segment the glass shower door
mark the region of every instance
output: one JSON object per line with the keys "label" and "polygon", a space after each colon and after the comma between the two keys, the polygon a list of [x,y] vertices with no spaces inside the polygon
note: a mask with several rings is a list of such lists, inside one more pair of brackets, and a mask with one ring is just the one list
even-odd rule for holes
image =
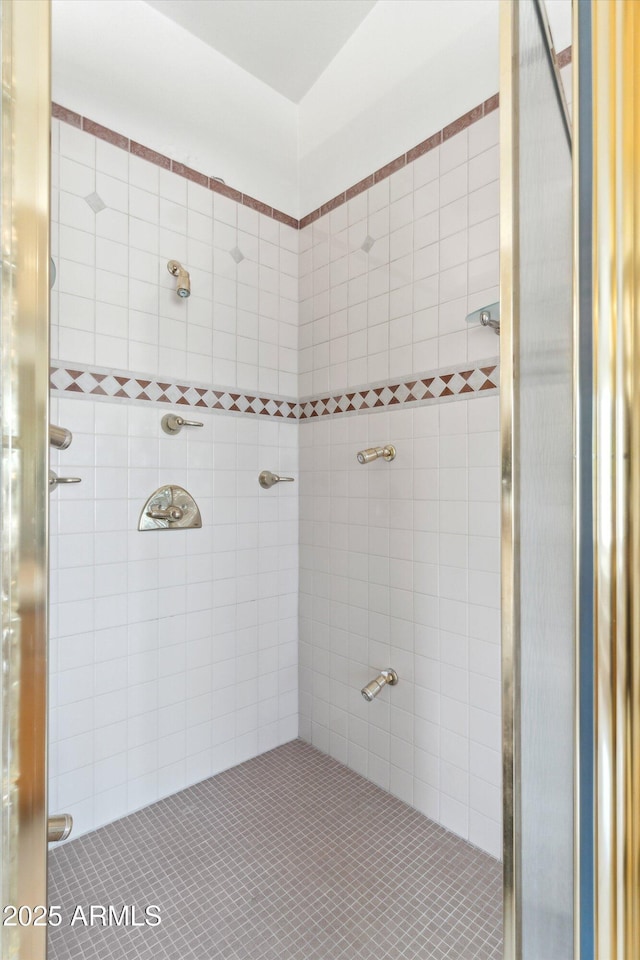
{"label": "glass shower door", "polygon": [[2,430],[0,533],[0,574],[2,581],[2,683],[1,687],[2,797],[1,860],[2,920],[0,927],[0,956],[5,960],[44,960],[46,953],[46,871],[47,849],[46,759],[48,539],[49,224],[50,46],[49,0],[2,0],[0,7],[2,66],[0,221],[2,252],[0,316],[0,415]]}
{"label": "glass shower door", "polygon": [[564,960],[574,957],[574,412],[572,168],[570,125],[543,5],[533,0],[503,3],[501,29],[501,396],[503,501],[502,568],[505,832],[505,957],[535,960],[548,956]]}

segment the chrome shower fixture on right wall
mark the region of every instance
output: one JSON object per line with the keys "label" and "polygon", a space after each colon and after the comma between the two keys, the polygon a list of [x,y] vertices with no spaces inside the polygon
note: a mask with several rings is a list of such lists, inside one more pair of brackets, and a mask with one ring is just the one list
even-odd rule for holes
{"label": "chrome shower fixture on right wall", "polygon": [[167,264],[168,272],[177,278],[176,292],[179,297],[184,298],[188,298],[191,293],[190,273],[176,260],[170,260]]}
{"label": "chrome shower fixture on right wall", "polygon": [[365,464],[373,461],[381,457],[388,462],[394,460],[396,456],[396,448],[391,443],[386,445],[365,449],[357,453],[357,459],[360,464]]}
{"label": "chrome shower fixture on right wall", "polygon": [[493,329],[497,336],[500,334],[500,305],[499,301],[472,312],[466,316],[466,323],[480,323],[480,325]]}

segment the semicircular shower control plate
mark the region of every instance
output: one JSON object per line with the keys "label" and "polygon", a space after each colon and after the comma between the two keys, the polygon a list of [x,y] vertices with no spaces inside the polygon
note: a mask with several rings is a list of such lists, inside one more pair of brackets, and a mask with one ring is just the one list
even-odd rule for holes
{"label": "semicircular shower control plate", "polygon": [[138,531],[157,530],[170,530],[194,528],[202,528],[202,523],[200,511],[193,497],[183,488],[177,485],[168,485],[158,488],[149,498],[141,511],[138,527]]}

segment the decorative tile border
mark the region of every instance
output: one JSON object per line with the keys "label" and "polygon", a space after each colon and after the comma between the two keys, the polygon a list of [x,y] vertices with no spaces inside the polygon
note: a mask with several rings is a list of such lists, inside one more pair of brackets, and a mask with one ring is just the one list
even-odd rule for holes
{"label": "decorative tile border", "polygon": [[116,399],[168,404],[258,416],[298,420],[300,411],[299,405],[295,400],[263,395],[259,396],[230,389],[217,389],[192,384],[182,385],[162,379],[154,379],[130,373],[74,365],[70,367],[52,364],[50,374],[50,389],[58,394],[68,394],[112,400]]}
{"label": "decorative tile border", "polygon": [[464,397],[479,396],[498,389],[499,381],[498,359],[492,359],[473,365],[465,364],[400,380],[387,381],[351,389],[335,395],[304,398],[300,401],[268,395],[260,396],[231,389],[217,389],[193,384],[183,385],[142,375],[76,365],[51,365],[50,389],[59,396],[68,394],[96,399],[162,403],[254,416],[308,422],[321,417],[355,414],[410,404],[421,405]]}
{"label": "decorative tile border", "polygon": [[495,95],[472,109],[403,154],[396,158],[302,218],[299,222],[299,228],[302,229],[326,214],[341,206],[353,198],[435,148],[493,111],[499,106],[499,94]]}
{"label": "decorative tile border", "polygon": [[299,221],[285,213],[262,202],[227,185],[217,178],[208,176],[155,151],[54,102],[52,106],[52,116],[57,119],[93,135],[98,138],[173,173],[222,195],[295,229],[299,229]]}
{"label": "decorative tile border", "polygon": [[238,202],[296,229],[302,229],[328,213],[415,160],[496,109],[499,104],[499,94],[491,97],[411,149],[374,172],[299,220],[265,204],[223,183],[218,179],[196,171],[54,102],[52,106],[52,116],[132,154]]}
{"label": "decorative tile border", "polygon": [[[494,111],[499,107],[499,93],[492,96],[406,152],[385,165],[299,220],[299,228],[302,229],[371,187],[440,145],[455,135]],[[560,69],[571,62],[571,46],[555,56]]]}
{"label": "decorative tile border", "polygon": [[499,366],[497,358],[472,365],[467,364],[451,369],[436,371],[402,380],[391,381],[362,387],[332,396],[303,398],[300,402],[300,421],[306,421],[322,417],[373,411],[409,404],[421,405],[464,397],[486,395],[488,391],[497,392],[499,385]]}
{"label": "decorative tile border", "polygon": [[559,69],[561,69],[567,65],[572,62],[572,47],[570,46],[557,53],[556,54],[556,61]]}
{"label": "decorative tile border", "polygon": [[[52,103],[52,116],[128,152],[259,212],[295,229],[302,229],[394,173],[497,109],[499,105],[499,94],[495,94],[423,141],[322,205],[299,220],[227,185],[217,178],[208,176],[190,168],[56,103]],[[571,62],[572,50],[571,46],[556,54],[556,61],[560,69]]]}

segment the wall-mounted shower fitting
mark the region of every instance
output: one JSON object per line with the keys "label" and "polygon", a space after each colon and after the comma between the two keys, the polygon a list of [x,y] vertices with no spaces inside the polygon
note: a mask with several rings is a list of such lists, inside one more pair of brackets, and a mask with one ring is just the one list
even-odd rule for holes
{"label": "wall-mounted shower fitting", "polygon": [[396,671],[391,668],[388,668],[381,671],[379,675],[362,688],[361,693],[365,700],[371,702],[381,691],[387,685],[396,685],[399,679]]}
{"label": "wall-mounted shower fitting", "polygon": [[71,834],[73,826],[73,817],[69,814],[59,814],[48,817],[47,832],[47,837],[48,843],[58,842],[66,840]]}
{"label": "wall-mounted shower fitting", "polygon": [[73,438],[71,431],[66,428],[60,427],[56,425],[50,424],[49,429],[49,438],[51,446],[58,449],[65,450],[70,446]]}
{"label": "wall-mounted shower fitting", "polygon": [[500,332],[500,304],[499,301],[479,309],[467,315],[466,320],[467,323],[480,323],[482,326],[491,328],[498,336]]}
{"label": "wall-mounted shower fitting", "polygon": [[161,421],[161,425],[164,432],[170,435],[175,435],[179,433],[183,426],[198,427],[202,427],[204,423],[197,421],[187,420],[178,415],[172,414],[165,414]]}
{"label": "wall-mounted shower fitting", "polygon": [[259,475],[258,482],[263,489],[269,489],[277,483],[286,482],[294,482],[294,477],[285,477],[279,476],[267,470],[263,470]]}
{"label": "wall-mounted shower fitting", "polygon": [[396,448],[391,444],[370,448],[357,452],[357,459],[359,463],[364,464],[371,462],[379,458],[383,458],[387,462],[393,461],[396,456]]}
{"label": "wall-mounted shower fitting", "polygon": [[182,298],[188,298],[191,293],[190,273],[176,260],[170,260],[167,264],[168,272],[177,278],[177,282],[176,291],[178,296]]}
{"label": "wall-mounted shower fitting", "polygon": [[202,523],[200,511],[193,497],[183,488],[177,485],[167,485],[157,489],[149,498],[142,509],[139,520],[138,530],[142,531],[157,530],[170,530],[194,528],[202,528]]}
{"label": "wall-mounted shower fitting", "polygon": [[81,478],[75,477],[58,477],[56,473],[52,470],[49,470],[49,491],[51,492],[56,489],[58,485],[67,484],[81,483]]}

